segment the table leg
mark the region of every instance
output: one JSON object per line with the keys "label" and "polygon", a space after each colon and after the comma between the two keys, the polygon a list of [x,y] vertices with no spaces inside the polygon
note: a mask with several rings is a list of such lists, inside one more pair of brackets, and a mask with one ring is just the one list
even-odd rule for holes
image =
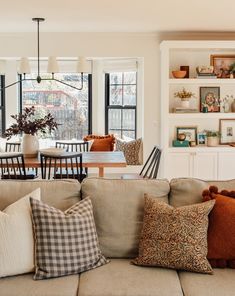
{"label": "table leg", "polygon": [[104,167],[99,167],[99,177],[104,177]]}

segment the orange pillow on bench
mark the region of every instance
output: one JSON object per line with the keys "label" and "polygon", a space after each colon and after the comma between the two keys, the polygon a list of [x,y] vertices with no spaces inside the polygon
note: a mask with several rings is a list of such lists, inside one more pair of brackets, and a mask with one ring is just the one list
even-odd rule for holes
{"label": "orange pillow on bench", "polygon": [[114,149],[115,137],[112,135],[99,136],[95,135],[89,135],[85,137],[84,136],[84,141],[94,140],[94,141],[91,147],[90,151],[113,151]]}
{"label": "orange pillow on bench", "polygon": [[210,186],[209,190],[204,190],[202,194],[203,196],[203,200],[206,201],[213,199],[217,200],[209,216],[208,239],[208,253],[207,257],[212,267],[218,267],[222,268],[226,267],[235,268],[235,191],[230,191],[224,190],[219,193],[217,186]]}

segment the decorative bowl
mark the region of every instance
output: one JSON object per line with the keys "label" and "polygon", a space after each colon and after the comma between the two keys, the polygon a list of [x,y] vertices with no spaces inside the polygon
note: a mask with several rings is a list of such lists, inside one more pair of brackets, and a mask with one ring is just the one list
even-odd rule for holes
{"label": "decorative bowl", "polygon": [[66,149],[62,148],[58,148],[50,147],[51,148],[40,149],[39,152],[43,152],[41,153],[54,156],[59,156],[63,154],[65,151],[66,153]]}
{"label": "decorative bowl", "polygon": [[177,140],[182,141],[184,141],[186,138],[186,134],[184,133],[179,133],[177,136]]}
{"label": "decorative bowl", "polygon": [[187,72],[188,71],[183,71],[177,70],[179,71],[172,71],[172,74],[174,78],[178,78],[179,79],[180,78],[184,78],[186,76]]}

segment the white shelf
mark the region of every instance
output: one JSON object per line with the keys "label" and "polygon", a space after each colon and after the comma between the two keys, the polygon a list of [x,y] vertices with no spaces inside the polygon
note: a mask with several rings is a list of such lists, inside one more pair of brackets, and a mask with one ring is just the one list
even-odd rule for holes
{"label": "white shelf", "polygon": [[183,153],[184,152],[204,152],[235,152],[235,147],[232,147],[228,145],[218,145],[220,146],[211,147],[205,146],[187,147],[169,147],[168,150],[170,152],[179,152]]}
{"label": "white shelf", "polygon": [[168,115],[170,119],[183,119],[187,118],[202,119],[224,119],[235,118],[235,113],[229,113],[213,112],[205,113],[199,112],[201,113],[169,113]]}
{"label": "white shelf", "polygon": [[183,79],[169,78],[168,81],[169,84],[196,84],[200,85],[209,84],[215,84],[219,85],[224,84],[234,84],[235,86],[235,79],[217,79],[201,78],[203,79],[197,78],[187,78]]}

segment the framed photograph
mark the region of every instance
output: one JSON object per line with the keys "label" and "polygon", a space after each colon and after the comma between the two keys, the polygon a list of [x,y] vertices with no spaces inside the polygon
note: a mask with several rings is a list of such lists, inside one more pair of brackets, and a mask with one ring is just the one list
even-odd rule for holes
{"label": "framed photograph", "polygon": [[219,103],[220,95],[220,87],[200,87],[200,111],[201,113],[203,111],[203,107],[207,107],[209,113],[210,112],[220,112],[220,101]]}
{"label": "framed photograph", "polygon": [[198,132],[197,135],[197,142],[199,146],[203,146],[206,145],[206,133],[204,132]]}
{"label": "framed photograph", "polygon": [[231,67],[235,62],[235,55],[211,55],[210,61],[212,66],[214,67],[214,72],[217,76],[217,78],[230,78]]}
{"label": "framed photograph", "polygon": [[197,143],[197,127],[176,127],[176,138],[178,138],[178,134],[185,134],[186,136],[185,140],[189,141],[189,142],[193,141]]}
{"label": "framed photograph", "polygon": [[221,135],[220,140],[220,144],[234,144],[235,142],[235,119],[220,119],[220,133]]}

